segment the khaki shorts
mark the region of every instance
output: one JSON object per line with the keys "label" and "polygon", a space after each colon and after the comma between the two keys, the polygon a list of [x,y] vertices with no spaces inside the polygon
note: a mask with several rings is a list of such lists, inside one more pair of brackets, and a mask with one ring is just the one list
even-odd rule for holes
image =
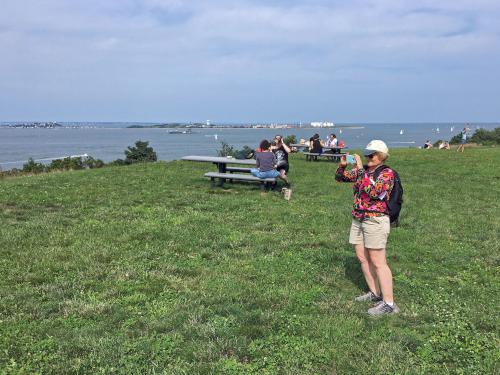
{"label": "khaki shorts", "polygon": [[365,248],[378,249],[385,249],[390,229],[390,218],[385,214],[384,216],[372,217],[367,218],[362,222],[355,219],[352,220],[349,239],[349,243],[354,245],[359,244],[364,245]]}

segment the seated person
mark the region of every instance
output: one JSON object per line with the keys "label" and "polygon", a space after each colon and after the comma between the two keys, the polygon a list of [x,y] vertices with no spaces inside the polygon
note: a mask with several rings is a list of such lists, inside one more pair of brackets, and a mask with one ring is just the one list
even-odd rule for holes
{"label": "seated person", "polygon": [[427,140],[424,145],[423,148],[426,149],[431,149],[433,146],[432,142],[429,140]]}
{"label": "seated person", "polygon": [[326,142],[325,146],[328,147],[336,148],[338,144],[338,142],[337,138],[335,134],[330,134]]}
{"label": "seated person", "polygon": [[277,163],[275,155],[271,150],[271,143],[267,140],[263,140],[260,144],[260,151],[255,153],[256,167],[251,169],[251,174],[256,177],[263,179],[268,178],[274,178],[279,177],[284,180],[287,185],[289,184],[288,179],[285,175],[280,174],[276,169],[276,163]]}
{"label": "seated person", "polygon": [[439,145],[439,149],[443,149],[448,150],[450,149],[450,146],[448,142],[446,141],[442,141]]}
{"label": "seated person", "polygon": [[276,168],[280,174],[280,178],[286,181],[289,187],[288,179],[286,175],[289,170],[289,166],[288,155],[291,151],[288,145],[283,142],[283,137],[280,135],[276,135],[272,144],[271,150],[274,154],[276,158]]}
{"label": "seated person", "polygon": [[322,146],[321,146],[319,134],[315,133],[310,139],[310,148],[308,152],[321,154],[322,152]]}

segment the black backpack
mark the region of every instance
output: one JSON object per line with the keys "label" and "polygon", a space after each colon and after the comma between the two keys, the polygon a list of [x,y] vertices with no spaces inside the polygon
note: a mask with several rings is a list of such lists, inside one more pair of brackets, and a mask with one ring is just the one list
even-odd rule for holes
{"label": "black backpack", "polygon": [[387,202],[388,213],[390,220],[391,226],[399,226],[399,217],[403,202],[403,188],[399,174],[393,169],[386,165],[382,165],[376,169],[372,178],[376,181],[378,177],[382,170],[386,168],[390,168],[393,172],[394,176],[394,185],[389,198]]}

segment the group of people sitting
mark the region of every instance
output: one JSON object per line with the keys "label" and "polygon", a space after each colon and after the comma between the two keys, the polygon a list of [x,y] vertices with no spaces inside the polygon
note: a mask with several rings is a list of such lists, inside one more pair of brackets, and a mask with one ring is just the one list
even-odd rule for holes
{"label": "group of people sitting", "polygon": [[280,135],[276,135],[271,143],[265,139],[261,141],[259,147],[256,151],[254,157],[256,161],[256,168],[252,168],[251,172],[254,176],[262,179],[267,178],[274,178],[278,177],[284,181],[287,188],[290,188],[290,183],[287,175],[289,168],[288,155],[291,151],[290,147],[283,142],[283,137]]}
{"label": "group of people sitting", "polygon": [[329,147],[333,153],[339,152],[339,149],[345,147],[344,141],[339,141],[335,134],[330,134],[325,141],[321,140],[319,134],[315,133],[307,142],[303,139],[300,140],[300,143],[309,147],[309,152],[313,153],[317,153],[319,154],[323,153],[323,147]]}
{"label": "group of people sitting", "polygon": [[[448,141],[439,141],[438,145],[438,149],[443,149],[448,150],[450,149],[450,145]],[[433,148],[433,145],[431,141],[429,140],[427,140],[424,145],[423,148],[425,149],[429,149]]]}
{"label": "group of people sitting", "polygon": [[[258,148],[255,150],[254,157],[257,163],[255,168],[250,169],[253,176],[260,178],[281,178],[285,183],[287,188],[290,188],[290,183],[287,175],[289,168],[288,154],[292,152],[291,148],[283,142],[283,137],[277,134],[271,142],[266,139],[262,140]],[[299,143],[309,146],[309,152],[321,154],[323,151],[323,147],[329,147],[333,153],[339,152],[339,149],[345,146],[343,141],[338,141],[335,134],[330,134],[326,141],[321,140],[319,135],[316,132],[307,142],[302,138]]]}

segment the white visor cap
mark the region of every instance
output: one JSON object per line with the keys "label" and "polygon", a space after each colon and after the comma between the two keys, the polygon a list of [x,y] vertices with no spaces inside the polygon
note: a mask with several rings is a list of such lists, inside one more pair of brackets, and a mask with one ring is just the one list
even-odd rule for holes
{"label": "white visor cap", "polygon": [[376,152],[380,152],[389,155],[389,150],[386,144],[386,143],[381,140],[373,140],[368,143],[368,144],[365,149],[364,154],[366,156],[371,155]]}

